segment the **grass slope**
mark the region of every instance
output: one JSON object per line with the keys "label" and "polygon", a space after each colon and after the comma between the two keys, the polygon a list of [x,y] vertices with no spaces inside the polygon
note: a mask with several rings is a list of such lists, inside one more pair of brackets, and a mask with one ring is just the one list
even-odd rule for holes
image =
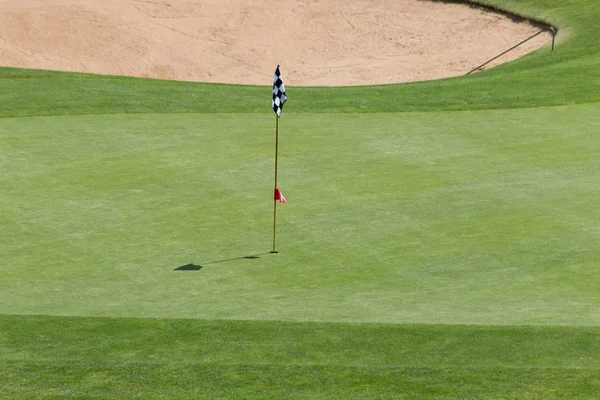
{"label": "grass slope", "polygon": [[344,324],[220,321],[110,319],[0,316],[0,381],[0,395],[4,398],[81,398],[142,399],[227,398],[447,398],[591,398],[600,391],[600,361],[591,355],[600,352],[600,331],[596,328],[550,327],[493,327]]}

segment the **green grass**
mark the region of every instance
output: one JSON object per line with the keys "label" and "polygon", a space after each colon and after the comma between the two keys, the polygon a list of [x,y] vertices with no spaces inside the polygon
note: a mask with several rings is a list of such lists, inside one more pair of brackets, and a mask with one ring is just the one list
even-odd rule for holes
{"label": "green grass", "polygon": [[[600,391],[599,334],[600,196],[600,62],[598,22],[600,3],[590,0],[492,0],[485,2],[559,27],[557,51],[547,48],[509,64],[467,77],[406,85],[348,88],[288,88],[289,102],[280,121],[280,186],[290,203],[278,208],[278,255],[271,255],[274,116],[269,109],[270,87],[214,85],[0,68],[0,398],[79,398],[593,398]],[[189,262],[203,267],[196,271],[173,271]]]}
{"label": "green grass", "polygon": [[596,328],[548,327],[482,327],[423,325],[337,324],[193,320],[153,320],[3,316],[0,320],[6,326],[0,339],[0,378],[4,383],[0,388],[0,395],[5,398],[73,398],[151,399],[166,398],[414,398],[593,398],[600,389],[600,360],[592,356],[600,351],[600,331]]}
{"label": "green grass", "polygon": [[[279,207],[279,255],[271,255],[273,145],[272,115],[169,114],[28,118],[6,119],[2,123],[5,141],[2,208],[7,260],[0,276],[0,313],[124,316],[436,323],[599,325],[598,305],[599,217],[595,211],[599,196],[600,155],[598,104],[527,110],[459,112],[432,113],[338,114],[303,114],[281,120],[280,186],[291,204]],[[190,263],[205,265],[200,272],[173,272],[174,268]],[[258,259],[235,259],[258,254]]]}

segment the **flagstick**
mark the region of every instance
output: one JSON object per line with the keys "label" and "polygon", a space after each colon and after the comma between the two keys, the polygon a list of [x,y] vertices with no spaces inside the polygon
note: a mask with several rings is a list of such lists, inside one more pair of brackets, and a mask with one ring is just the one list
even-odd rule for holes
{"label": "flagstick", "polygon": [[[276,113],[276,131],[275,162],[275,166],[274,189],[274,194],[277,187],[278,163],[278,121],[279,119]],[[277,253],[276,248],[276,219],[277,203],[277,199],[274,198],[274,210],[273,233],[273,249],[270,253]]]}

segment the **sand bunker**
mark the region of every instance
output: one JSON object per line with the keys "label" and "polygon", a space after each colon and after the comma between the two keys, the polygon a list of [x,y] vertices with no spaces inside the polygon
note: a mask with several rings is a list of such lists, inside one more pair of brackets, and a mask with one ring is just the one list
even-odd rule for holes
{"label": "sand bunker", "polygon": [[[330,86],[380,84],[434,79],[461,75],[535,33],[541,29],[525,22],[516,22],[505,16],[464,5],[412,0],[354,0],[346,2],[335,0],[262,0],[253,2],[237,0],[8,0],[0,3],[0,64],[4,66],[135,76],[190,81],[270,85],[275,65],[280,64],[288,86]],[[515,59],[538,48],[549,41],[550,35],[545,33],[498,60],[495,65]]]}

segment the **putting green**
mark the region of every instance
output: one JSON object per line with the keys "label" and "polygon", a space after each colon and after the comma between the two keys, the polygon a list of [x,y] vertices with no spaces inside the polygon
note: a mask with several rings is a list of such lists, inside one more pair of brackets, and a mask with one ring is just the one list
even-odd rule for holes
{"label": "putting green", "polygon": [[[271,255],[272,215],[273,123],[271,116],[206,114],[124,115],[4,119],[3,125],[5,173],[2,177],[3,245],[7,250],[0,274],[0,313],[160,317],[416,323],[598,325],[595,269],[600,258],[597,204],[600,198],[599,175],[598,104],[520,110],[383,114],[303,114],[281,119],[280,187],[290,203],[278,209],[278,255]],[[196,271],[173,271],[189,263],[203,267]]]}

